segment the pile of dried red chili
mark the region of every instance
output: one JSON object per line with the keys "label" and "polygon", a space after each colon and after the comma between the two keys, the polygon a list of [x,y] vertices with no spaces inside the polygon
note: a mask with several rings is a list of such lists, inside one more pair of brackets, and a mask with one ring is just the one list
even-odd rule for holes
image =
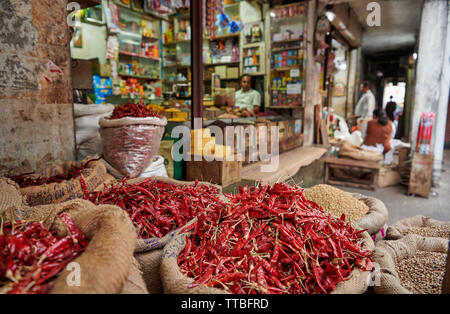
{"label": "pile of dried red chili", "polygon": [[136,104],[132,103],[126,103],[128,104],[117,106],[115,107],[111,116],[105,118],[111,120],[116,119],[120,119],[126,117],[133,117],[137,118],[154,117],[161,118],[161,116],[151,109],[147,108],[143,103]]}
{"label": "pile of dried red chili", "polygon": [[37,186],[46,184],[55,183],[60,183],[66,180],[70,180],[76,178],[80,176],[81,172],[84,168],[78,168],[66,174],[60,174],[50,177],[43,177],[33,178],[31,175],[35,173],[28,173],[20,175],[14,176],[8,176],[8,178],[12,180],[18,184],[22,188],[33,186]]}
{"label": "pile of dried red chili", "polygon": [[199,216],[192,233],[188,236],[184,250],[179,254],[178,263],[182,272],[196,281],[188,287],[194,287],[201,284],[224,289],[229,292],[245,294],[264,293],[296,294],[313,293],[328,293],[335,290],[337,284],[348,279],[355,265],[366,271],[373,268],[369,251],[362,250],[360,235],[365,230],[357,231],[345,222],[344,216],[338,219],[332,217],[318,205],[305,199],[301,188],[278,183],[272,186],[250,187],[240,188],[237,195],[226,195],[230,200],[229,204],[209,209]]}
{"label": "pile of dried red chili", "polygon": [[86,235],[75,225],[73,221],[65,212],[59,216],[68,229],[71,235],[63,237],[56,236],[51,232],[40,222],[35,222],[28,224],[23,221],[15,221],[14,224],[10,223],[4,223],[2,218],[0,221],[0,291],[4,293],[15,294],[25,293],[36,294],[48,293],[51,289],[51,280],[69,263],[83,252],[88,243]]}
{"label": "pile of dried red chili", "polygon": [[176,185],[156,180],[146,179],[138,184],[129,184],[127,179],[123,179],[122,181],[116,184],[105,188],[103,191],[90,193],[86,198],[95,204],[106,204],[117,205],[127,212],[138,231],[139,236],[144,239],[149,238],[156,237],[160,238],[169,233],[183,226],[196,216],[201,213],[207,208],[215,208],[220,201],[219,196],[219,191],[216,187],[200,184],[196,180],[195,185]]}

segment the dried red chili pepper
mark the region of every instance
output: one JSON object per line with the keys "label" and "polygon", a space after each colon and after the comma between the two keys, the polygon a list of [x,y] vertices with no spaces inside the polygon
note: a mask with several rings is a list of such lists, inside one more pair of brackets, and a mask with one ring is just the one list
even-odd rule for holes
{"label": "dried red chili pepper", "polygon": [[[233,293],[328,293],[334,290],[338,283],[348,279],[354,267],[359,267],[367,270],[371,268],[370,253],[362,250],[360,240],[361,231],[354,230],[345,220],[333,218],[318,205],[305,199],[301,188],[278,183],[273,186],[251,187],[240,187],[238,195],[226,194],[231,202],[221,207],[209,208],[199,217],[188,239],[190,246],[188,251],[184,250],[179,254],[178,263],[182,272],[195,280],[195,286],[205,282],[208,286],[224,288]],[[205,270],[209,271],[214,268],[212,275],[205,279]],[[247,275],[232,276],[232,273]]]}
{"label": "dried red chili pepper", "polygon": [[62,270],[66,265],[83,252],[87,244],[87,238],[75,225],[69,216],[63,213],[61,218],[67,227],[71,232],[70,236],[61,238],[54,235],[41,223],[35,222],[27,225],[23,222],[17,221],[3,225],[3,219],[1,220],[2,224],[0,230],[0,288],[8,293],[48,293],[51,289],[51,279]]}

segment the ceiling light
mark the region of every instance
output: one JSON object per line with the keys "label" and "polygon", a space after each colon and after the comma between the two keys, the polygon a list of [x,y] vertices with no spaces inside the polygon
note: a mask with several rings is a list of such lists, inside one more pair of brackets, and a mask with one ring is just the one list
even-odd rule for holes
{"label": "ceiling light", "polygon": [[330,22],[334,22],[332,21],[334,20],[336,16],[334,12],[330,11],[326,11],[325,14],[327,18]]}

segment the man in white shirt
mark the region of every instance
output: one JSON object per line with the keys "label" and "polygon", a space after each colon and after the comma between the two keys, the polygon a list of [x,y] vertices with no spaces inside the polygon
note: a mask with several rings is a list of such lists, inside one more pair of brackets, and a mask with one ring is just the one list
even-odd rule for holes
{"label": "man in white shirt", "polygon": [[361,92],[363,93],[355,108],[355,116],[359,117],[358,122],[358,130],[362,130],[366,122],[372,119],[373,112],[375,109],[376,104],[375,97],[371,91],[370,86],[368,82],[364,82],[361,86]]}
{"label": "man in white shirt", "polygon": [[260,93],[256,90],[251,88],[251,76],[244,74],[240,80],[240,84],[241,88],[235,94],[235,105],[241,109],[253,110],[254,112],[258,112],[260,108],[261,102],[261,97]]}

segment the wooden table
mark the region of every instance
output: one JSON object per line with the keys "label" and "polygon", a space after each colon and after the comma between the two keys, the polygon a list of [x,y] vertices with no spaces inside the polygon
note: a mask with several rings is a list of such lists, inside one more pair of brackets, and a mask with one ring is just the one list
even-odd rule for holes
{"label": "wooden table", "polygon": [[[325,183],[339,185],[356,188],[360,188],[372,190],[376,190],[378,184],[378,180],[381,167],[381,163],[375,162],[361,161],[348,158],[338,158],[332,157],[324,160],[325,166]],[[330,176],[330,169],[338,169],[368,172],[373,174],[372,180],[363,180],[355,178],[349,178],[343,179]]]}

